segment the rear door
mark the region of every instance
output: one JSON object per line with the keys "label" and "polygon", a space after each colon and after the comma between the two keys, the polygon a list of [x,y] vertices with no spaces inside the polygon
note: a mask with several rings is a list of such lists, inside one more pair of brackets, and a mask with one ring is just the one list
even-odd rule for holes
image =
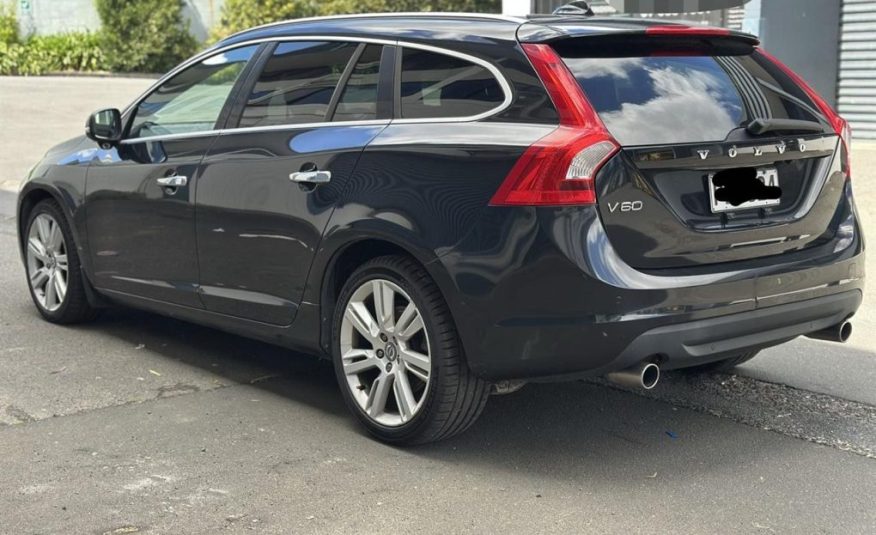
{"label": "rear door", "polygon": [[346,185],[365,146],[388,124],[391,108],[377,105],[381,99],[391,105],[391,94],[380,95],[378,81],[384,46],[347,41],[319,39],[282,42],[264,54],[260,71],[255,71],[239,108],[206,156],[197,194],[197,238],[200,263],[201,298],[208,310],[276,325],[289,325],[294,320],[315,252],[339,196]]}
{"label": "rear door", "polygon": [[213,55],[171,77],[147,96],[132,110],[127,135],[119,146],[102,152],[89,168],[87,184],[87,229],[96,285],[100,288],[187,306],[202,308],[197,294],[198,272],[195,237],[194,202],[201,160],[217,136],[216,123],[220,121],[231,93],[258,46],[246,46]]}
{"label": "rear door", "polygon": [[554,45],[609,130],[624,150],[601,170],[596,182],[600,215],[613,246],[627,263],[641,269],[680,267],[746,260],[811,248],[833,236],[831,224],[843,196],[845,181],[839,165],[839,138],[814,102],[788,75],[753,47],[722,41],[627,36],[622,43],[596,38],[574,38]]}

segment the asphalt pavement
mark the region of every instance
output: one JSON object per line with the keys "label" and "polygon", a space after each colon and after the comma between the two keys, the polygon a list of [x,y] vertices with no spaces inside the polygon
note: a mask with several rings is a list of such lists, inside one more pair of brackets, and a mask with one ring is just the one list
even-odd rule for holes
{"label": "asphalt pavement", "polygon": [[[424,447],[400,450],[371,441],[346,413],[329,365],[315,358],[180,321],[131,310],[110,310],[92,324],[65,328],[43,322],[30,301],[15,241],[12,192],[0,195],[0,533],[465,533],[631,532],[636,533],[876,533],[876,328],[876,302],[869,291],[849,345],[802,339],[768,350],[732,375],[668,374],[653,392],[627,392],[597,381],[527,386],[515,394],[492,398],[477,425],[459,438]],[[17,148],[0,155],[0,181],[8,190],[49,145],[76,133],[92,108],[122,105],[149,84],[144,79],[0,79],[0,143]],[[874,236],[876,145],[857,144],[853,162],[859,206]]]}

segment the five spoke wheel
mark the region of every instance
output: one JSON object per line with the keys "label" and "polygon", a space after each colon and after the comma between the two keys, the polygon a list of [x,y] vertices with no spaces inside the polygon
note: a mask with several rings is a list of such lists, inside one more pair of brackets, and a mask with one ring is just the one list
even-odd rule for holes
{"label": "five spoke wheel", "polygon": [[420,312],[410,296],[399,285],[384,279],[372,279],[361,284],[353,293],[346,306],[340,328],[340,347],[343,372],[353,397],[370,419],[384,426],[400,426],[410,421],[422,407],[428,391],[432,366],[429,337]]}
{"label": "five spoke wheel", "polygon": [[33,220],[28,233],[26,257],[29,281],[34,294],[39,305],[47,311],[54,312],[63,304],[67,293],[69,272],[68,267],[67,247],[59,223],[50,214],[42,213]]}

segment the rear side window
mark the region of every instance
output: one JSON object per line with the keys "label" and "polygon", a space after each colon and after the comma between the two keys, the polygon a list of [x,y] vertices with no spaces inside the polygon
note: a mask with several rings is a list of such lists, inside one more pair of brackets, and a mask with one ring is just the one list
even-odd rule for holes
{"label": "rear side window", "polygon": [[489,70],[480,65],[453,56],[404,47],[402,54],[400,95],[402,118],[450,118],[475,116],[494,109],[504,101],[504,93],[498,81]]}
{"label": "rear side window", "polygon": [[358,45],[354,43],[324,42],[287,42],[279,44],[263,70],[249,97],[240,122],[240,127],[253,127],[321,122],[325,121],[331,97],[345,69]]}
{"label": "rear side window", "polygon": [[335,121],[370,120],[377,118],[377,105],[379,70],[382,50],[382,46],[370,44],[364,48],[355,65],[340,97],[333,119]]}
{"label": "rear side window", "polygon": [[823,121],[820,113],[803,91],[763,57],[751,55],[717,56],[656,56],[623,57],[563,57],[565,61],[608,129],[619,142],[624,146],[724,141],[732,130],[742,127],[755,118],[795,119],[810,121]]}

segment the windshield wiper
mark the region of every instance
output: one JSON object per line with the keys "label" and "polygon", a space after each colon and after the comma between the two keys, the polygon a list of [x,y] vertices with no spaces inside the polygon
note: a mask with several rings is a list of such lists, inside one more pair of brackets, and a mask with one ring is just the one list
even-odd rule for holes
{"label": "windshield wiper", "polygon": [[787,132],[812,132],[827,133],[823,124],[813,121],[787,119],[757,118],[752,121],[746,126],[746,130],[753,135],[758,135],[770,132],[782,131]]}

